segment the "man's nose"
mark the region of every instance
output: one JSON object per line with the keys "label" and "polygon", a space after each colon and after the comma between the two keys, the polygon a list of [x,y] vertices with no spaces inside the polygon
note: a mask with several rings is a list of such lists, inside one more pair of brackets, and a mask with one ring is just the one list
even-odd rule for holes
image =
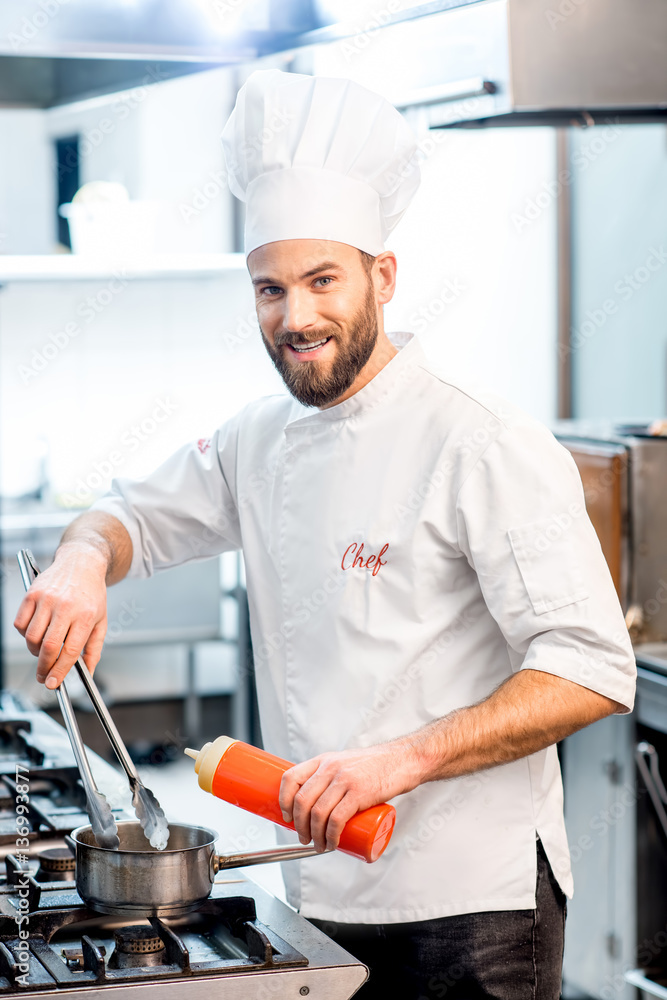
{"label": "man's nose", "polygon": [[317,318],[311,296],[306,292],[300,289],[292,289],[285,296],[284,328],[297,333],[316,324]]}

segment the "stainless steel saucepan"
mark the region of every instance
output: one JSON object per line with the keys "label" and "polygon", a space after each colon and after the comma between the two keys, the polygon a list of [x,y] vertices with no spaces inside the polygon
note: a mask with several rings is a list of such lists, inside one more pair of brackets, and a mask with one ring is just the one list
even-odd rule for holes
{"label": "stainless steel saucepan", "polygon": [[76,888],[83,901],[93,910],[107,914],[142,917],[159,916],[175,916],[192,911],[202,904],[210,894],[216,873],[227,869],[308,857],[318,853],[313,846],[294,845],[233,855],[216,855],[215,850],[216,831],[204,827],[170,824],[170,837],[167,849],[159,851],[150,846],[139,823],[129,821],[117,823],[120,846],[115,851],[98,846],[91,825],[79,827],[67,839],[76,855]]}

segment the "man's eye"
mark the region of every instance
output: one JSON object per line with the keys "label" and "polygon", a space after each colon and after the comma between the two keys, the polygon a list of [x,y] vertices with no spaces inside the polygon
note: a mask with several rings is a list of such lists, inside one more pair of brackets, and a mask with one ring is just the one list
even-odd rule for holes
{"label": "man's eye", "polygon": [[283,290],[277,286],[268,286],[261,289],[262,294],[273,295],[278,294]]}
{"label": "man's eye", "polygon": [[334,279],[333,278],[328,276],[324,276],[317,279],[316,278],[315,285],[319,282],[331,283]]}

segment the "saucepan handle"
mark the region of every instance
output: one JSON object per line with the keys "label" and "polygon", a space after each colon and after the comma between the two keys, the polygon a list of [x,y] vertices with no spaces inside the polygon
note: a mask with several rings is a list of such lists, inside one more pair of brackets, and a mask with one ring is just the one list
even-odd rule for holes
{"label": "saucepan handle", "polygon": [[298,845],[290,845],[280,848],[271,848],[252,852],[229,855],[221,855],[213,854],[212,865],[213,874],[226,869],[250,866],[310,857],[322,852],[318,852],[314,846],[297,844]]}

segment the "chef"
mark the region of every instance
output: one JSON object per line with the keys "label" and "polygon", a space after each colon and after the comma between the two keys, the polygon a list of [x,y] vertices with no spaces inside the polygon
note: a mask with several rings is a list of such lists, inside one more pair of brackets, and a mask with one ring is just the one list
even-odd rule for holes
{"label": "chef", "polygon": [[[574,460],[545,427],[502,397],[461,385],[429,361],[414,335],[385,333],[382,309],[394,293],[397,261],[384,242],[405,211],[420,181],[415,137],[394,106],[354,82],[269,71],[255,72],[244,85],[223,134],[231,190],[246,203],[245,248],[263,343],[289,391],[251,402],[207,439],[183,447],[143,481],[115,480],[110,493],[67,529],[52,565],[34,582],[15,621],[38,660],[38,678],[55,688],[82,649],[91,671],[99,659],[106,626],[105,585],[240,548],[244,555],[264,747],[297,763],[283,778],[280,806],[305,844],[312,839],[323,855],[284,866],[289,902],[371,967],[363,997],[556,999],[560,991],[565,901],[572,888],[556,742],[610,713],[627,713],[633,707],[635,663],[619,602],[586,507]],[[397,807],[397,826],[386,853],[371,866],[334,851],[345,822],[359,810],[388,799]]]}

